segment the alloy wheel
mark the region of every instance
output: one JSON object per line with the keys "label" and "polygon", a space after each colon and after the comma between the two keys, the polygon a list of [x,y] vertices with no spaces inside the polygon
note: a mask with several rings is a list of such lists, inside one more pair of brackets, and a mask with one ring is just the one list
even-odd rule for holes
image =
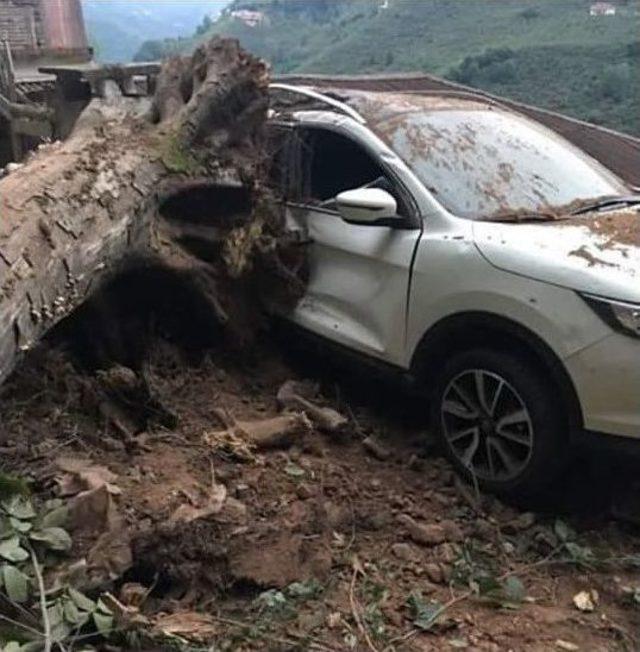
{"label": "alloy wheel", "polygon": [[517,478],[526,467],[533,453],[534,432],[530,415],[525,403],[514,387],[498,374],[483,369],[470,369],[462,372],[451,381],[443,394],[440,409],[444,438],[457,459],[470,473],[483,480],[504,482]]}

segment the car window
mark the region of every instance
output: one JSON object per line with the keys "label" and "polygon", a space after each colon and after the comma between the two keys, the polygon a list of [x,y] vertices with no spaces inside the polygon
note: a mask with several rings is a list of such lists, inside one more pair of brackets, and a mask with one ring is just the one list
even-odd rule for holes
{"label": "car window", "polygon": [[351,139],[333,131],[309,127],[302,132],[301,151],[303,174],[301,182],[301,201],[336,211],[335,200],[336,196],[343,191],[366,187],[374,187],[383,189],[393,195],[398,204],[398,216],[408,216],[402,196],[393,180],[389,178],[384,169],[364,148]]}
{"label": "car window", "polygon": [[559,136],[531,120],[506,111],[484,109],[480,110],[458,110],[416,111],[399,115],[377,125],[376,130],[387,143],[408,165],[425,185],[447,209],[461,217],[480,218],[521,210],[540,212],[593,198],[628,194],[628,189],[610,172]]}

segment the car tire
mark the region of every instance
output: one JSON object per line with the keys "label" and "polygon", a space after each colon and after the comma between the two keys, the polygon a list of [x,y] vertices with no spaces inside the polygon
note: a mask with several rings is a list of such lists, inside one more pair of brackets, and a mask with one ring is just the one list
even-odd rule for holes
{"label": "car tire", "polygon": [[480,348],[457,353],[447,361],[437,378],[432,397],[432,422],[446,456],[461,475],[481,488],[490,492],[524,498],[538,494],[550,485],[565,465],[568,439],[566,418],[559,392],[549,376],[529,356]]}

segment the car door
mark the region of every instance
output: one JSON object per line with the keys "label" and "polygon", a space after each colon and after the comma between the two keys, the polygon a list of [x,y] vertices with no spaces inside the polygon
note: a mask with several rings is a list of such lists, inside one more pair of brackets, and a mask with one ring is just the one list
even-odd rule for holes
{"label": "car door", "polygon": [[[297,161],[292,197],[287,203],[287,218],[290,227],[299,230],[309,244],[309,281],[307,291],[291,317],[299,325],[340,344],[391,363],[400,364],[404,352],[407,303],[412,260],[421,234],[421,224],[411,198],[401,182],[370,146],[334,127],[297,127],[294,139]],[[346,223],[338,213],[335,197],[340,192],[374,184],[390,192],[398,203],[398,227]]]}

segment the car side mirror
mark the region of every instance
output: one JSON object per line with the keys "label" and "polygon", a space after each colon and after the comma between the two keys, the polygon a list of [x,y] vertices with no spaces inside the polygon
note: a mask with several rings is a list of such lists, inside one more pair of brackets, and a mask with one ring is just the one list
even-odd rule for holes
{"label": "car side mirror", "polygon": [[397,203],[394,197],[384,190],[376,188],[363,188],[345,191],[337,195],[336,202],[340,216],[347,222],[365,225],[374,225],[380,220],[386,220],[397,217]]}

